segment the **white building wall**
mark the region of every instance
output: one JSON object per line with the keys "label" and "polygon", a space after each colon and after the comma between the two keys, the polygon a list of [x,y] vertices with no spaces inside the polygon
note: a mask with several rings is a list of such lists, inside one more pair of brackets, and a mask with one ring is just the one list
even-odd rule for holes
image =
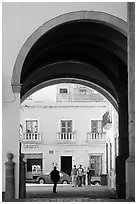
{"label": "white building wall", "polygon": [[[19,126],[16,125],[20,119],[20,110],[15,108],[17,107],[15,106],[19,106],[20,103],[19,94],[15,94],[14,96],[15,98],[10,101],[5,101],[2,106],[2,135],[3,133],[2,140],[2,162],[3,166],[2,171],[2,178],[3,180],[6,176],[6,171],[5,173],[6,168],[5,164],[8,160],[7,155],[8,153],[12,153],[13,155],[13,162],[15,162],[15,192],[16,192],[15,196],[18,196],[19,188],[18,190],[19,184],[18,180],[19,176],[19,170],[18,172],[19,166]],[[3,183],[3,189],[5,189],[5,183]]]}
{"label": "white building wall", "polygon": [[78,133],[79,142],[85,142],[87,132],[90,132],[90,126],[91,120],[102,120],[102,117],[106,110],[105,103],[100,107],[96,108],[96,106],[94,107],[90,106],[92,107],[79,108],[75,106],[73,107],[65,107],[68,106],[63,107],[55,106],[57,107],[49,106],[48,108],[44,107],[38,108],[40,107],[25,108],[25,109],[22,107],[23,110],[21,116],[21,121],[25,128],[25,120],[28,119],[38,119],[39,123],[39,127],[42,132],[43,135],[44,133],[44,141],[49,144],[51,144],[55,143],[56,139],[55,135],[59,132],[60,132],[60,121],[64,119],[68,119],[67,120],[71,119],[72,121],[72,127],[74,132],[75,130],[77,135]]}
{"label": "white building wall", "polygon": [[[105,102],[99,107],[75,107],[77,106],[69,107],[60,107],[59,105],[46,107],[26,107],[21,106],[21,122],[25,128],[25,121],[27,119],[39,119],[39,130],[42,135],[42,143],[37,145],[37,148],[24,148],[26,144],[23,144],[22,152],[26,153],[35,152],[39,153],[43,153],[43,171],[46,172],[52,171],[53,163],[57,165],[60,170],[60,156],[72,156],[72,165],[76,164],[78,167],[80,163],[81,164],[86,167],[90,166],[89,165],[89,155],[93,153],[102,153],[103,158],[103,172],[105,172],[105,141],[100,143],[95,142],[89,143],[87,141],[87,133],[90,132],[90,128],[91,120],[101,120],[103,115],[106,111]],[[57,133],[61,131],[61,126],[60,121],[63,119],[72,119],[72,128],[76,133],[77,139],[75,143],[71,144],[58,144],[56,140],[57,140]],[[49,154],[49,151],[53,151],[53,154]]]}
{"label": "white building wall", "polygon": [[[119,132],[118,125],[118,114],[114,108],[110,103],[108,103],[107,108],[110,112],[111,111],[112,118],[112,122],[109,125],[107,129],[104,129],[106,133],[106,137],[108,141],[108,185],[114,188],[116,183],[115,178],[116,180],[116,174],[115,170],[116,166],[115,162],[116,158],[118,152],[116,152],[115,142],[115,138],[117,138],[117,143],[118,141],[118,130]],[[112,145],[112,158],[110,158],[110,142]],[[112,166],[110,169],[110,160],[112,160]]]}

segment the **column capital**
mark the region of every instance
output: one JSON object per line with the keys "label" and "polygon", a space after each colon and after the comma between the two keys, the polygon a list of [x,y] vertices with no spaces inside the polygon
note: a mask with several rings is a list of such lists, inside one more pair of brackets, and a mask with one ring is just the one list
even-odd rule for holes
{"label": "column capital", "polygon": [[22,84],[12,84],[12,89],[14,93],[20,93]]}

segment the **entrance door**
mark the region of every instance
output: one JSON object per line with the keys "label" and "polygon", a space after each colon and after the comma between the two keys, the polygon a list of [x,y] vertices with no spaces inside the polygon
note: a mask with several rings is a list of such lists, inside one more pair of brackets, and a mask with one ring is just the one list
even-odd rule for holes
{"label": "entrance door", "polygon": [[92,176],[100,176],[100,175],[102,172],[102,156],[100,155],[101,156],[97,155],[94,155],[90,156],[90,167],[92,172]]}
{"label": "entrance door", "polygon": [[61,156],[61,171],[62,171],[68,174],[69,175],[71,175],[72,165],[72,156]]}

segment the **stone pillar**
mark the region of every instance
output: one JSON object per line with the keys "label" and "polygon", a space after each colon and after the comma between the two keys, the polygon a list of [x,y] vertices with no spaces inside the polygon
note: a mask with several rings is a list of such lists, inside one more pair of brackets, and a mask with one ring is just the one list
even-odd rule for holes
{"label": "stone pillar", "polygon": [[8,162],[5,163],[6,167],[6,182],[5,195],[5,199],[14,199],[15,197],[15,180],[14,169],[15,163],[11,160],[13,159],[13,155],[14,154],[10,153],[6,156],[8,157]]}
{"label": "stone pillar", "polygon": [[125,167],[126,159],[128,158],[129,154],[129,150],[128,131],[128,78],[127,67],[124,63],[120,61],[119,64],[119,82],[118,86],[119,88],[118,92],[119,98],[119,155],[116,159],[116,187],[117,197],[120,198],[126,198],[126,182]]}
{"label": "stone pillar", "polygon": [[128,109],[129,125],[128,123],[129,131],[129,156],[127,160],[126,161],[126,198],[135,198],[135,4],[134,2],[131,2],[127,3],[128,7],[127,6],[128,20]]}
{"label": "stone pillar", "polygon": [[21,153],[20,158],[20,171],[19,186],[19,198],[25,198],[26,196],[26,169],[25,168],[26,162],[23,161],[24,156],[25,155]]}

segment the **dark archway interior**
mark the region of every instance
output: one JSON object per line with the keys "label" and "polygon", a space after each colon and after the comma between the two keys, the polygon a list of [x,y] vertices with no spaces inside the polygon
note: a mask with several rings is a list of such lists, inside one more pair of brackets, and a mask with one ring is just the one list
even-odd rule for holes
{"label": "dark archway interior", "polygon": [[[52,29],[46,33],[34,44],[32,48],[29,52],[23,65],[23,68],[21,74],[21,81],[22,87],[21,96],[25,94],[27,91],[41,82],[52,79],[57,78],[61,78],[72,77],[79,78],[94,82],[94,83],[99,85],[111,93],[114,98],[119,102],[118,94],[118,90],[120,77],[119,72],[119,68],[122,69],[122,73],[126,72],[126,64],[127,58],[126,54],[127,49],[126,44],[126,37],[122,34],[108,26],[102,24],[84,20],[80,21],[73,21],[66,23],[60,25]],[[67,64],[70,62],[74,62],[68,69]],[[59,65],[60,61],[66,63],[62,66]],[[79,66],[79,63],[83,64],[87,64],[88,66],[83,66]],[[94,76],[95,68],[98,76]],[[107,80],[104,80],[103,74],[106,76]]]}
{"label": "dark archway interior", "polygon": [[128,84],[127,61],[127,37],[118,31],[111,27],[98,21],[94,22],[89,20],[80,20],[76,21],[71,21],[55,27],[47,32],[37,40],[30,50],[24,62],[22,69],[20,81],[22,85],[21,94],[21,98],[31,89],[43,82],[54,79],[63,78],[75,78],[89,81],[94,83],[106,90],[112,95],[117,102],[119,107],[119,157],[117,160],[116,172],[117,178],[116,178],[118,197],[123,198],[125,197],[125,161],[129,154],[128,145]]}

